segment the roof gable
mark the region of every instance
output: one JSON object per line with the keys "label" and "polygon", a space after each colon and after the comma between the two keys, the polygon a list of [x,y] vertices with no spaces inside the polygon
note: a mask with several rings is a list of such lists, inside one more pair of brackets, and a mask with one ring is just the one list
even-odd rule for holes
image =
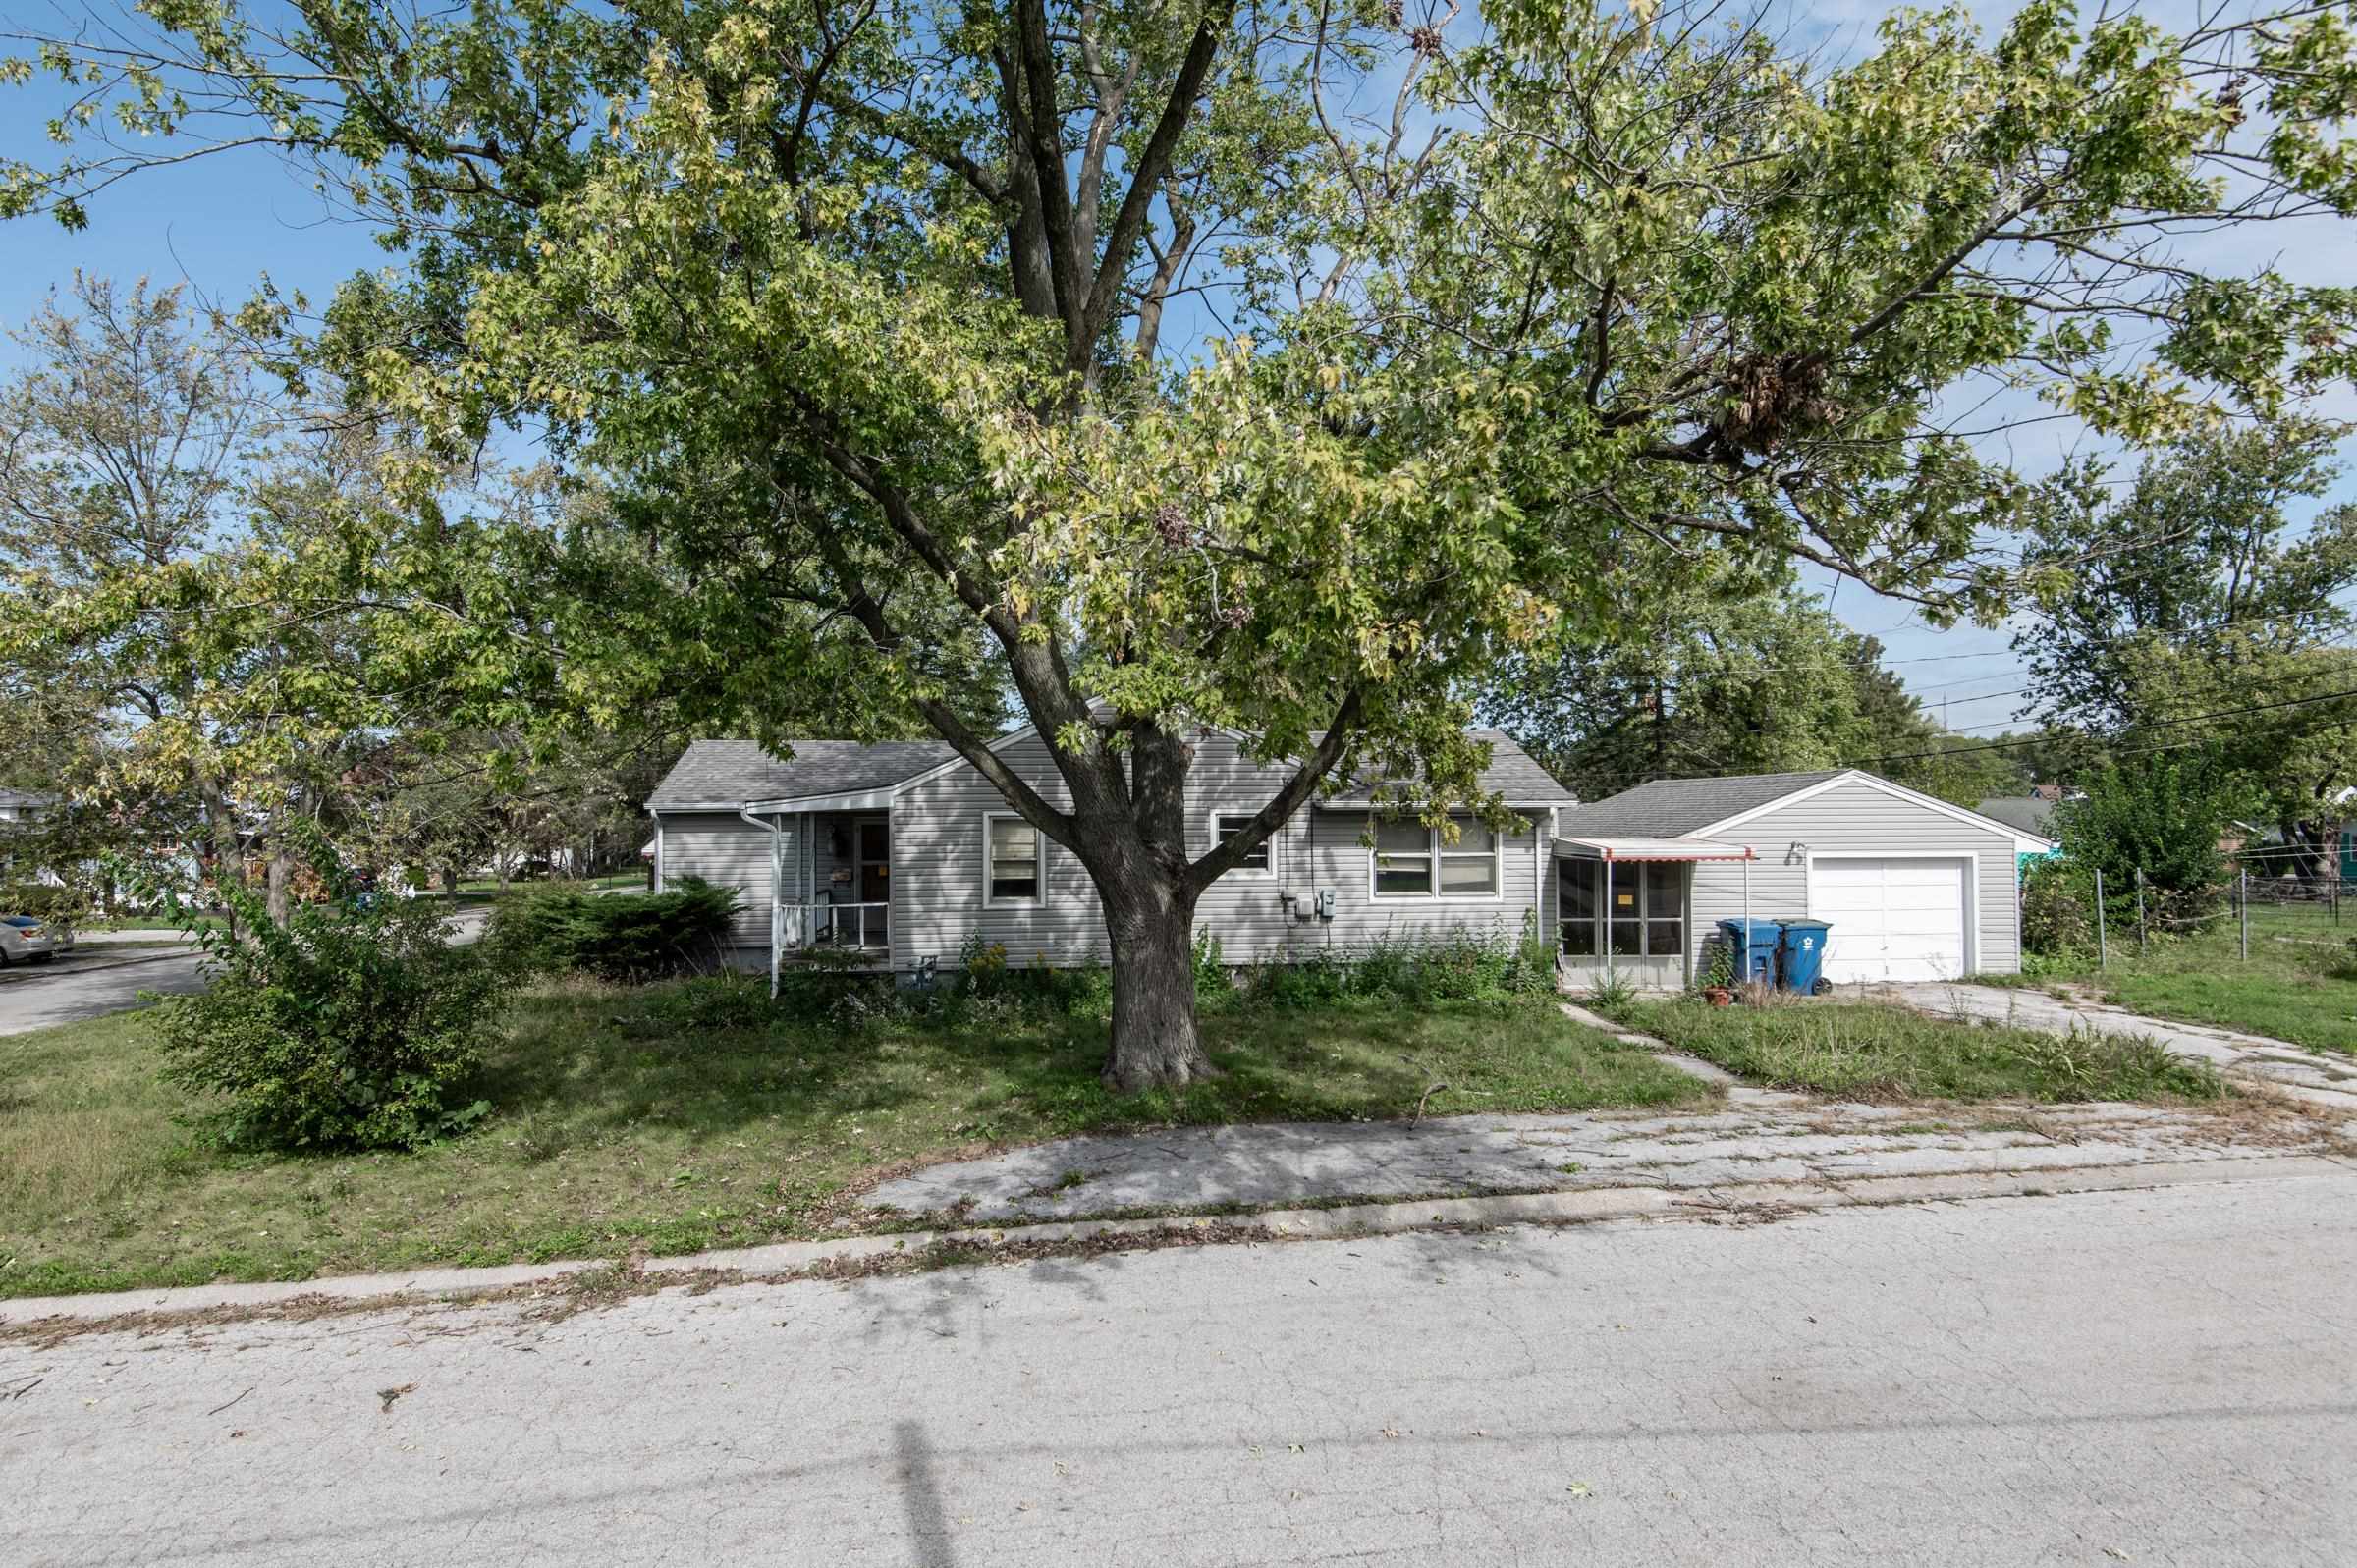
{"label": "roof gable", "polygon": [[1859,769],[1830,769],[1810,772],[1705,779],[1655,781],[1562,815],[1557,832],[1562,837],[1601,838],[1627,836],[1670,837],[1706,837],[1726,833],[1772,809],[1849,781],[2015,840],[2017,847],[2034,850],[2053,847],[2051,841],[2036,834],[1916,791]]}

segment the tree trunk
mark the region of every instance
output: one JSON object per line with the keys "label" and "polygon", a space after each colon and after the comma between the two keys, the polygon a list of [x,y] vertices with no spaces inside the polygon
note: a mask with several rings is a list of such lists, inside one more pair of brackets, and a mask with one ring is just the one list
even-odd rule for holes
{"label": "tree trunk", "polygon": [[1111,1053],[1101,1077],[1108,1087],[1124,1094],[1162,1086],[1178,1086],[1218,1075],[1203,1050],[1197,1028],[1192,951],[1192,902],[1168,884],[1131,889],[1103,888],[1112,946],[1113,1012]]}
{"label": "tree trunk", "polygon": [[283,843],[274,843],[267,867],[266,893],[266,908],[272,923],[283,926],[290,913],[291,859]]}

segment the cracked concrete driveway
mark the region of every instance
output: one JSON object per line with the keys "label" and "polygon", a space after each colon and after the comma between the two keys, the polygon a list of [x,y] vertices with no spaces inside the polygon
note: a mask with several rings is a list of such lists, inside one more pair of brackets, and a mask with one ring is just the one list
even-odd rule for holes
{"label": "cracked concrete driveway", "polygon": [[1659,1222],[1157,1252],[832,1284],[724,1286],[535,1321],[516,1304],[370,1314],[0,1347],[0,1560],[30,1565],[709,1563],[987,1565],[1503,1564],[1989,1568],[1993,1565],[2338,1565],[2357,1559],[2357,1176],[2319,1176],[2141,1191],[1838,1211],[1751,1227]]}
{"label": "cracked concrete driveway", "polygon": [[2091,1001],[2066,1001],[2037,990],[1953,982],[1933,982],[1880,986],[1874,992],[1932,1016],[1959,1017],[2063,1034],[2077,1027],[2102,1034],[2154,1038],[2175,1051],[2211,1060],[2223,1069],[2265,1081],[2289,1096],[2344,1111],[2357,1111],[2357,1059],[2334,1053],[2312,1051],[2293,1043],[2211,1026],[2161,1020]]}

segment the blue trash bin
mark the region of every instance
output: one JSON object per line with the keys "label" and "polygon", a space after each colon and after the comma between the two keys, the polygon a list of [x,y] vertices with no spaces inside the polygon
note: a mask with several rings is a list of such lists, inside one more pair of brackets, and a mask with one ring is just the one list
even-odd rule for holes
{"label": "blue trash bin", "polygon": [[1716,923],[1725,936],[1734,959],[1733,969],[1734,983],[1738,985],[1754,982],[1774,983],[1776,971],[1776,952],[1781,937],[1781,928],[1776,922],[1762,919],[1727,918]]}
{"label": "blue trash bin", "polygon": [[1822,970],[1830,926],[1828,922],[1812,919],[1786,919],[1779,922],[1782,936],[1779,946],[1778,964],[1782,989],[1804,995],[1820,995],[1832,990],[1832,982],[1823,975]]}

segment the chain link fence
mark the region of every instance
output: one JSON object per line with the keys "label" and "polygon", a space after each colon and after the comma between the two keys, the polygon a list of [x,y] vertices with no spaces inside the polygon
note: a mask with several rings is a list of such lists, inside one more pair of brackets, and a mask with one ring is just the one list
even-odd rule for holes
{"label": "chain link fence", "polygon": [[2094,870],[2031,874],[2024,886],[2023,937],[2031,952],[2077,952],[2101,967],[2143,956],[2164,945],[2196,939],[2206,960],[2247,962],[2257,957],[2301,961],[2303,967],[2333,968],[2357,961],[2357,878],[2343,876],[2336,852],[2329,858],[2265,847],[2231,856],[2223,883],[2200,890],[2163,891],[2135,871],[2122,880]]}

